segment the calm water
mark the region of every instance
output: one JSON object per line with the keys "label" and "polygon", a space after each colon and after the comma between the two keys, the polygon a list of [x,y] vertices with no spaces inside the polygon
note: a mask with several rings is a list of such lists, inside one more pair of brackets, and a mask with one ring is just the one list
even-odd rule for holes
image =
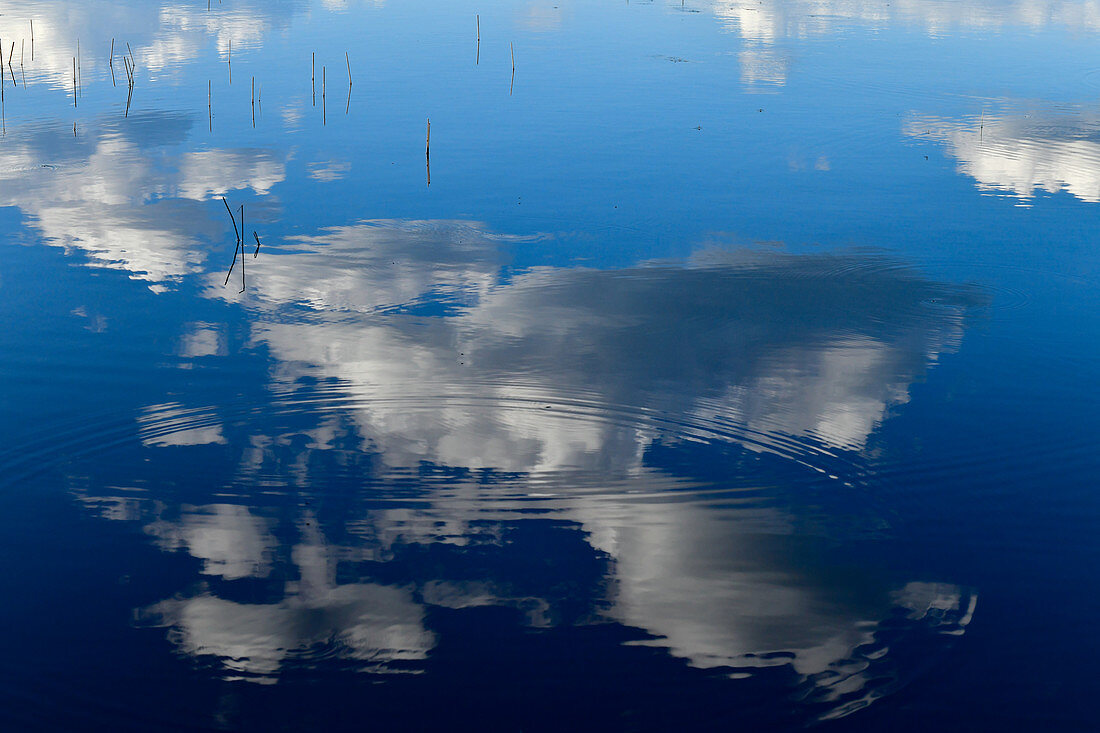
{"label": "calm water", "polygon": [[[1092,0],[800,0],[508,3],[262,0],[13,0],[0,6],[5,71],[0,159],[0,723],[5,730],[787,730],[1097,730],[1097,677],[1100,379],[1100,4]],[[233,253],[243,214],[244,259]]]}

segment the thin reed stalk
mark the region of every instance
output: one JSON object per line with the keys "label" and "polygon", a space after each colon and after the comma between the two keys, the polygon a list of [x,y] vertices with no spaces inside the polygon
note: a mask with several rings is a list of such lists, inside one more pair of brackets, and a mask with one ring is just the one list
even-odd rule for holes
{"label": "thin reed stalk", "polygon": [[[242,237],[240,243],[242,271],[242,289],[238,292],[242,293],[246,290],[245,271],[245,258],[244,241]],[[241,220],[241,229],[242,235],[245,230],[245,221],[244,206],[242,202],[240,208]]]}

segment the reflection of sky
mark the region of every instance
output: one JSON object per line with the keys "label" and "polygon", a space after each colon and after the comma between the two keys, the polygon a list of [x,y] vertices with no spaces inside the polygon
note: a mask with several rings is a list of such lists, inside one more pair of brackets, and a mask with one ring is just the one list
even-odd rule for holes
{"label": "reflection of sky", "polygon": [[[461,74],[432,56],[452,52],[452,40],[421,51],[454,18],[442,10],[421,45],[380,30],[369,45],[395,64],[365,63],[345,125],[330,105],[328,128],[309,117],[308,76],[283,70],[264,79],[267,130],[239,123],[245,87],[215,83],[215,133],[206,131],[204,47],[224,58],[269,44],[267,62],[285,54],[283,30],[299,4],[234,5],[208,16],[200,9],[90,5],[66,15],[47,2],[34,6],[42,77],[66,89],[71,38],[110,34],[131,42],[141,70],[157,76],[128,118],[81,120],[79,131],[20,124],[8,98],[8,135],[0,146],[0,205],[18,208],[27,232],[86,263],[130,275],[165,343],[169,389],[137,384],[141,397],[126,415],[149,462],[198,468],[192,480],[128,482],[129,463],[113,467],[118,479],[76,492],[88,509],[141,529],[135,534],[186,569],[131,606],[184,656],[211,659],[224,678],[264,681],[327,659],[374,672],[428,670],[444,640],[439,611],[508,607],[531,629],[561,629],[572,623],[617,623],[693,669],[736,676],[788,669],[834,715],[865,705],[906,673],[886,638],[894,623],[940,635],[962,634],[976,603],[963,571],[878,573],[842,565],[836,549],[853,534],[889,532],[877,510],[845,504],[871,458],[909,439],[952,439],[960,346],[970,297],[898,265],[958,248],[951,226],[1000,226],[1007,235],[1045,233],[1049,219],[998,220],[965,180],[945,193],[952,169],[911,153],[924,137],[942,146],[979,188],[1031,200],[1038,191],[1066,191],[1084,203],[1100,201],[1092,114],[978,112],[968,99],[940,104],[941,80],[902,80],[897,69],[954,29],[1096,29],[1093,3],[772,3],[718,4],[718,17],[693,15],[641,50],[577,41],[579,13],[542,2],[483,16],[482,65]],[[576,578],[521,587],[500,577],[498,564],[540,568],[538,551],[517,549],[505,526],[533,507],[560,521],[603,580],[574,590],[587,604],[571,618],[560,590]],[[222,194],[260,203],[264,250],[248,263],[248,293],[221,287],[230,252]],[[787,239],[797,251],[838,241],[913,250],[902,258],[699,249],[708,230],[748,232],[715,240]],[[848,78],[879,30],[894,27],[920,38],[884,72]],[[516,98],[486,70],[509,51],[497,21],[522,36]],[[408,572],[416,553],[455,552],[477,577]],[[828,59],[808,38],[859,34],[860,51]],[[924,487],[932,513],[952,514],[961,480],[944,479],[942,489]],[[72,312],[105,330],[112,299],[88,296]],[[423,188],[423,117],[433,122],[433,188]],[[187,66],[196,95],[172,97],[175,70]],[[987,84],[963,64],[951,90]],[[85,75],[106,74],[102,56],[85,51]],[[775,98],[745,100],[730,89],[779,91]],[[793,64],[825,84],[796,85]],[[831,523],[815,500],[840,502]],[[939,63],[952,66],[964,53],[952,45]],[[579,46],[580,72],[561,61]],[[967,244],[996,253],[994,236]],[[639,27],[623,23],[623,36],[637,44]],[[211,398],[211,382],[234,384]],[[997,87],[1027,83],[1004,74]],[[390,490],[408,501],[385,506]]]}

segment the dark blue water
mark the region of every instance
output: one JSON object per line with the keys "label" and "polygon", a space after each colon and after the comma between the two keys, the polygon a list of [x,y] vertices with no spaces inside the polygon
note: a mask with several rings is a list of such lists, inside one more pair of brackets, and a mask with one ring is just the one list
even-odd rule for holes
{"label": "dark blue water", "polygon": [[1097,730],[1096,694],[1099,433],[1100,11],[1086,0],[455,3],[334,1],[16,2],[0,5],[4,74],[0,177],[0,719],[4,730],[792,730]]}

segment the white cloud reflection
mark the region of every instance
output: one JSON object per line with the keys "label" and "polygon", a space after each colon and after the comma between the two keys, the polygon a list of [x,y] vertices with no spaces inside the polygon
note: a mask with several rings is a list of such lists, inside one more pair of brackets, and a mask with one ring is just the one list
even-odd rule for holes
{"label": "white cloud reflection", "polygon": [[1100,115],[1092,112],[1065,113],[1059,114],[1037,110],[1031,111],[982,113],[957,119],[925,115],[913,115],[904,125],[903,132],[915,140],[931,140],[945,145],[949,154],[958,160],[958,171],[974,179],[980,191],[1010,194],[1027,203],[1038,192],[1056,193],[1064,191],[1084,201],[1095,203],[1100,201]]}
{"label": "white cloud reflection", "polygon": [[[751,448],[791,456],[819,450],[859,450],[890,409],[908,400],[908,385],[944,352],[954,348],[961,330],[960,313],[949,308],[921,313],[932,292],[905,274],[887,275],[869,290],[860,276],[839,273],[848,263],[830,259],[702,257],[688,266],[655,266],[621,272],[541,267],[501,280],[499,238],[471,224],[379,221],[344,227],[267,258],[252,270],[259,302],[299,302],[315,312],[306,320],[266,319],[262,305],[252,335],[278,360],[277,380],[289,385],[306,377],[335,381],[347,395],[366,443],[379,450],[389,466],[416,465],[424,459],[446,465],[533,472],[600,468],[629,476],[643,471],[645,447],[670,437],[712,438],[716,433]],[[396,314],[383,318],[370,314],[402,304],[415,304],[430,295],[460,309],[452,317],[427,320]],[[856,292],[873,300],[878,313],[863,313],[846,300],[844,277]],[[892,308],[897,331],[886,334],[874,322]],[[785,299],[806,303],[807,312],[792,321]]]}
{"label": "white cloud reflection", "polygon": [[[273,522],[253,515],[246,507],[231,503],[197,507],[182,506],[182,517],[176,522],[157,521],[145,526],[145,531],[156,539],[158,546],[167,551],[185,550],[194,557],[204,561],[204,574],[217,575],[229,580],[250,577],[265,577],[270,571],[274,551],[279,543],[270,532]],[[186,443],[172,443],[179,446]]]}
{"label": "white cloud reflection", "polygon": [[952,29],[977,29],[995,31],[1018,27],[1036,30],[1052,26],[1060,26],[1076,31],[1100,32],[1100,3],[1096,0],[756,0],[749,2],[734,0],[713,0],[713,12],[724,26],[744,39],[764,44],[771,44],[786,38],[803,38],[833,34],[852,24],[878,29],[901,25],[921,28],[931,35],[940,35]]}
{"label": "white cloud reflection", "polygon": [[188,118],[169,114],[131,116],[126,132],[108,122],[75,144],[45,133],[11,140],[0,152],[0,206],[17,206],[46,243],[84,252],[95,266],[124,270],[157,289],[203,270],[208,251],[204,241],[221,233],[225,225],[209,202],[229,191],[247,189],[264,195],[285,178],[285,162],[270,151],[257,149],[216,149],[179,154],[166,146],[185,135],[190,123]]}
{"label": "white cloud reflection", "polygon": [[[213,46],[220,57],[227,58],[230,47],[240,50],[259,45],[271,31],[285,27],[295,14],[305,9],[306,3],[293,0],[269,0],[262,2],[246,0],[214,4],[209,11],[203,3],[184,4],[171,2],[108,2],[104,0],[88,0],[78,3],[61,0],[17,0],[6,4],[0,19],[0,38],[16,41],[15,69],[21,47],[23,52],[23,73],[31,84],[44,83],[55,89],[71,92],[73,80],[73,64],[79,38],[81,77],[86,81],[110,78],[109,62],[111,41],[115,40],[115,79],[125,79],[121,58],[131,50],[139,78],[175,73],[185,64],[193,61],[205,46]],[[33,20],[34,54],[31,58],[31,20]]]}
{"label": "white cloud reflection", "polygon": [[[375,456],[374,479],[407,476],[427,463],[464,473],[441,483],[424,479],[418,501],[402,506],[343,509],[341,540],[309,508],[281,515],[282,532],[259,510],[220,501],[168,511],[153,504],[108,515],[112,499],[83,499],[109,516],[140,522],[162,548],[192,554],[206,576],[226,581],[285,577],[272,600],[258,604],[232,600],[214,585],[145,608],[143,622],[169,628],[169,639],[186,655],[217,658],[227,677],[272,682],[283,668],[332,656],[359,662],[373,672],[422,670],[437,639],[426,620],[432,607],[511,606],[534,628],[560,624],[560,600],[550,589],[521,591],[498,579],[410,578],[404,586],[336,574],[339,562],[400,563],[401,547],[507,545],[492,524],[511,521],[530,500],[579,529],[592,555],[607,558],[607,580],[586,600],[599,608],[587,622],[615,621],[648,633],[648,642],[698,667],[738,677],[763,667],[787,666],[829,717],[859,709],[890,689],[869,681],[903,677],[880,633],[883,619],[907,618],[915,633],[958,635],[969,623],[975,596],[954,584],[888,583],[867,572],[833,573],[828,560],[831,529],[810,527],[798,508],[745,501],[715,505],[649,457],[656,447],[741,445],[749,482],[756,481],[754,457],[787,459],[813,482],[866,449],[879,424],[908,398],[909,385],[958,343],[967,298],[876,257],[703,252],[687,263],[657,263],[621,271],[542,267],[505,275],[504,252],[517,241],[470,222],[373,221],[331,229],[269,251],[254,267],[252,340],[273,357],[273,393],[287,394],[308,381],[326,385],[313,426],[265,435],[261,423],[227,444],[249,446],[239,454],[233,485],[271,481],[271,465],[284,465],[281,481],[308,488],[315,480],[312,457],[349,450]],[[147,409],[146,445],[157,450],[197,450],[196,430],[237,431],[213,410],[166,404]],[[214,341],[193,323],[185,350],[212,357]],[[879,532],[881,520],[869,515],[844,519]],[[445,318],[416,315],[442,307]]]}
{"label": "white cloud reflection", "polygon": [[1100,33],[1100,0],[712,0],[710,4],[714,15],[725,29],[738,35],[746,43],[739,54],[742,70],[742,80],[748,91],[763,91],[785,85],[791,59],[776,46],[789,39],[798,40],[844,34],[852,25],[877,32],[896,27],[917,28],[936,38],[960,30],[979,30],[990,34],[1016,28],[1036,31],[1051,27],[1061,27],[1073,33]]}

